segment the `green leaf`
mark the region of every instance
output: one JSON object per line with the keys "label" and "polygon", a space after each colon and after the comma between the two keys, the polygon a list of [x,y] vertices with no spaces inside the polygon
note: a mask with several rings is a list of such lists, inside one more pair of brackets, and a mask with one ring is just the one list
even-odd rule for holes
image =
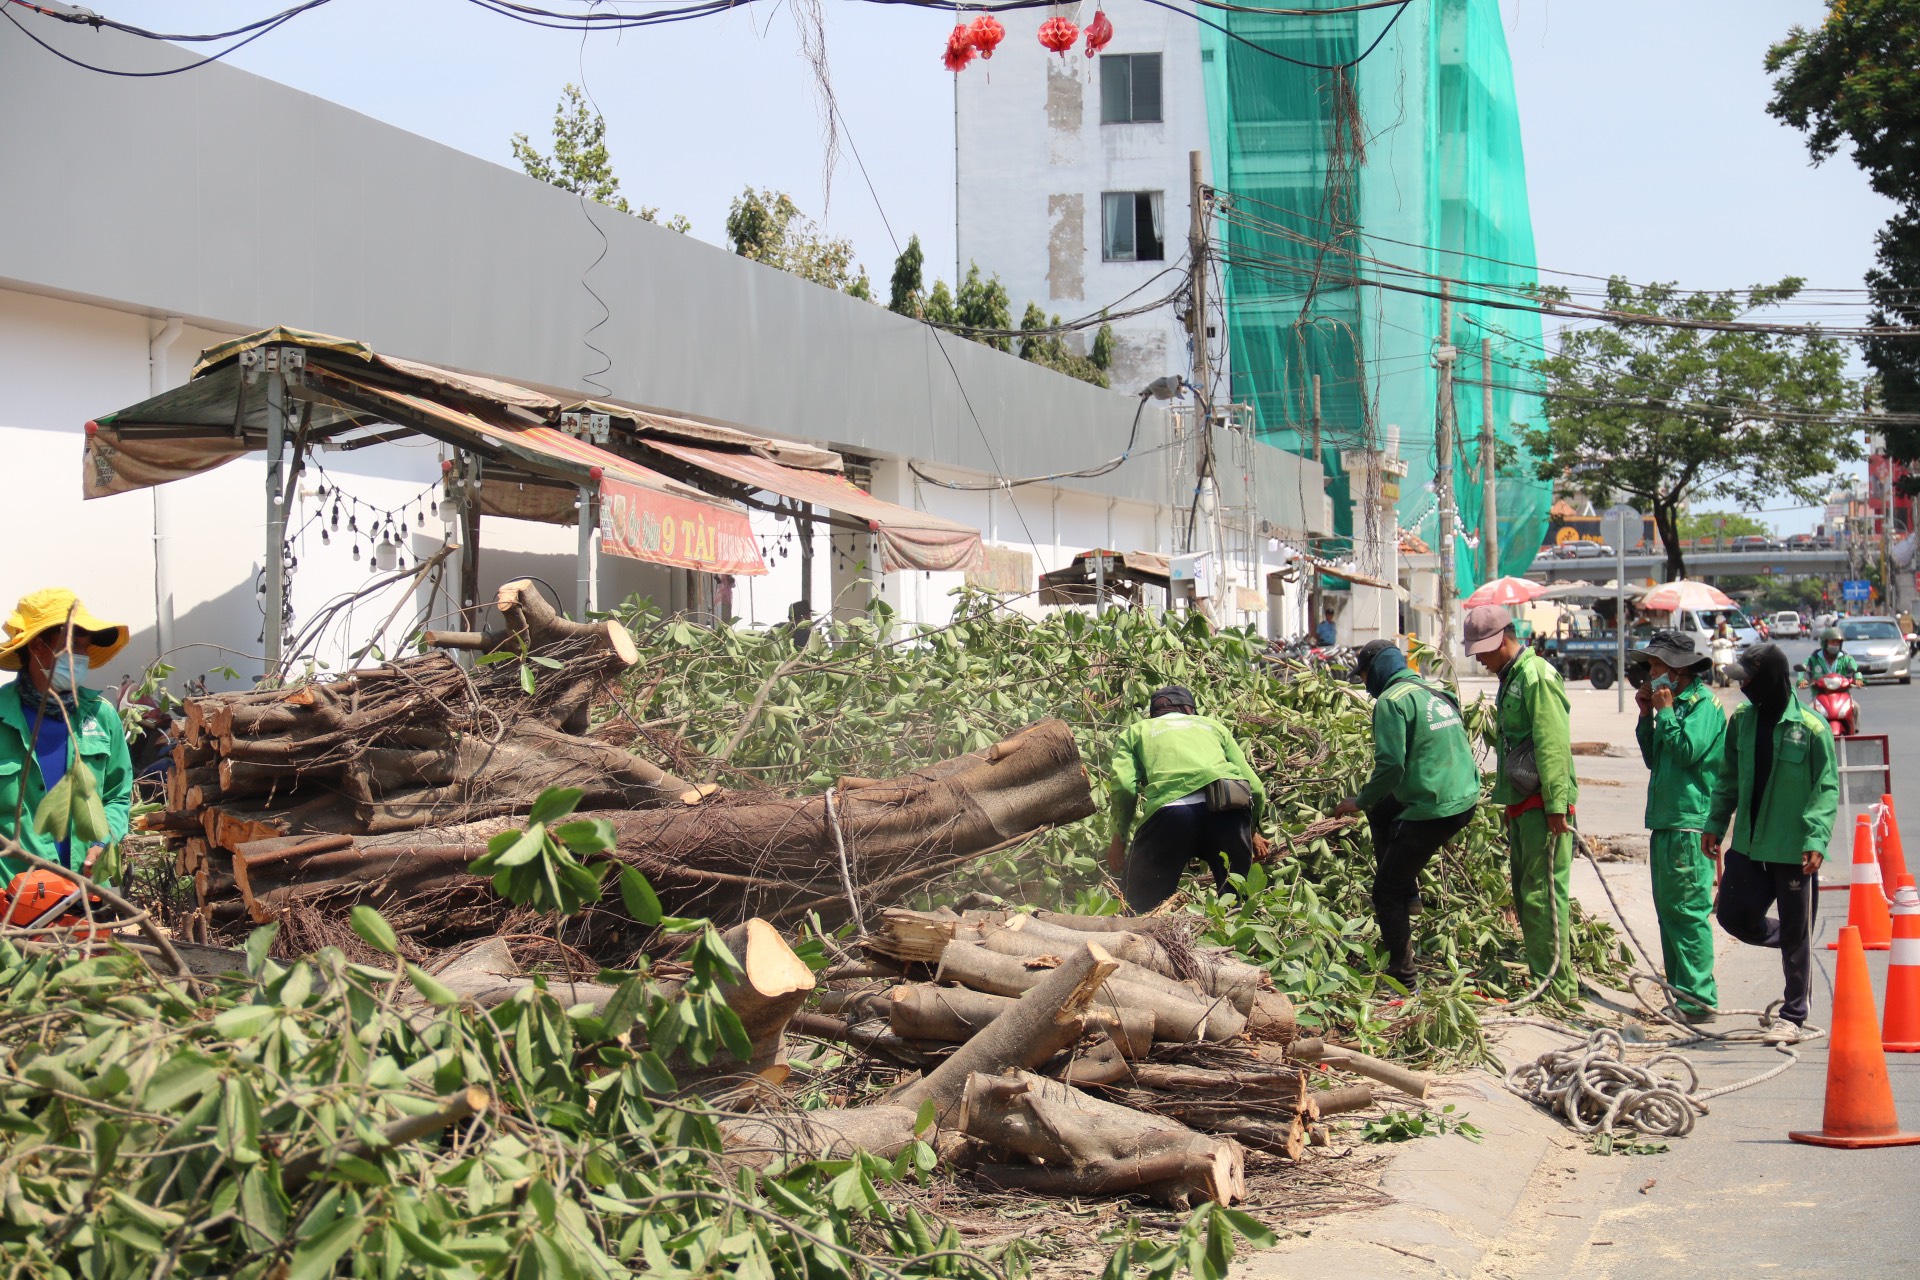
{"label": "green leaf", "polygon": [[247,1040],[257,1035],[278,1017],[277,1009],[268,1005],[243,1005],[225,1010],[213,1019],[214,1029],[225,1038],[236,1040]]}
{"label": "green leaf", "polygon": [[539,854],[545,843],[546,834],[544,825],[535,820],[530,826],[518,834],[517,838],[501,853],[494,856],[493,866],[502,869],[517,867],[529,863]]}
{"label": "green leaf", "polygon": [[444,1008],[458,1004],[461,998],[459,994],[427,973],[416,965],[410,963],[405,965],[405,971],[412,985],[428,1003]]}
{"label": "green leaf", "polygon": [[935,1127],[938,1112],[931,1098],[924,1100],[916,1115],[914,1127],[914,1137],[919,1138],[923,1137]]}
{"label": "green leaf", "polygon": [[478,656],[472,660],[475,666],[488,666],[511,660],[518,656],[510,650],[498,650]]}
{"label": "green leaf", "polygon": [[350,927],[356,936],[378,951],[391,956],[397,956],[399,952],[398,940],[392,928],[375,908],[362,904],[353,907],[350,914]]}
{"label": "green leaf", "polygon": [[530,822],[549,826],[574,811],[584,794],[583,790],[575,788],[548,788],[542,792],[533,805],[529,818]]}
{"label": "green leaf", "polygon": [[534,673],[531,666],[523,663],[519,670],[519,684],[524,694],[530,697],[536,693],[536,685]]}
{"label": "green leaf", "polygon": [[563,670],[564,664],[559,660],[546,655],[534,654],[529,656],[529,661],[550,669]]}
{"label": "green leaf", "polygon": [[363,1215],[355,1214],[337,1220],[315,1235],[303,1241],[295,1248],[285,1275],[287,1280],[326,1280],[334,1275],[337,1264],[365,1233],[367,1221]]}
{"label": "green leaf", "polygon": [[67,839],[71,829],[71,810],[73,798],[73,785],[70,775],[64,777],[46,792],[34,813],[34,826],[37,833],[59,839]]}
{"label": "green leaf", "polygon": [[634,867],[624,866],[620,869],[619,886],[623,905],[628,915],[639,924],[653,926],[660,924],[663,917],[663,910],[658,898],[643,874]]}
{"label": "green leaf", "polygon": [[1278,1234],[1265,1224],[1243,1211],[1222,1207],[1218,1211],[1235,1231],[1257,1248],[1270,1248],[1278,1243]]}

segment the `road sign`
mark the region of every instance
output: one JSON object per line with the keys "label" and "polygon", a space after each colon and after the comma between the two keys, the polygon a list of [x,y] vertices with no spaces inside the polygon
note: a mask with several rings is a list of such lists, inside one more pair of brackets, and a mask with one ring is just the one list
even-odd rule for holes
{"label": "road sign", "polygon": [[1642,541],[1643,529],[1643,519],[1639,512],[1630,506],[1617,505],[1607,509],[1601,516],[1601,540],[1619,551],[1624,551]]}
{"label": "road sign", "polygon": [[1846,601],[1852,602],[1867,601],[1871,596],[1871,583],[1866,580],[1850,580],[1842,581],[1842,598]]}

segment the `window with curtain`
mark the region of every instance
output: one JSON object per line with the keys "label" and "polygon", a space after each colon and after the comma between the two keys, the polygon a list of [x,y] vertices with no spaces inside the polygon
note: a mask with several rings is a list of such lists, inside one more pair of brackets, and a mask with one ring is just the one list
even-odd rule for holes
{"label": "window with curtain", "polygon": [[1100,60],[1102,124],[1162,121],[1162,54],[1139,54],[1103,55]]}
{"label": "window with curtain", "polygon": [[1102,194],[1103,259],[1107,261],[1161,261],[1165,258],[1162,222],[1162,192],[1108,192]]}

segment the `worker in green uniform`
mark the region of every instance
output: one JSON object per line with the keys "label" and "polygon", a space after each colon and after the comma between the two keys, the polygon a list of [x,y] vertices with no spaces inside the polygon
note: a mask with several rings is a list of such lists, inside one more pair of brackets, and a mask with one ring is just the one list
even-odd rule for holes
{"label": "worker in green uniform", "polygon": [[1370,778],[1358,793],[1339,802],[1333,815],[1367,813],[1376,860],[1371,899],[1387,960],[1386,974],[1407,991],[1416,990],[1410,915],[1418,900],[1418,877],[1435,853],[1472,821],[1479,798],[1480,777],[1455,693],[1411,670],[1394,641],[1379,638],[1360,649],[1353,673],[1375,699],[1373,712],[1374,766]]}
{"label": "worker in green uniform", "polygon": [[1798,682],[1801,688],[1807,687],[1813,680],[1830,673],[1844,676],[1858,683],[1862,682],[1858,665],[1854,658],[1843,651],[1844,635],[1838,627],[1830,626],[1822,630],[1820,637],[1821,645],[1804,663],[1805,676]]}
{"label": "worker in green uniform", "polygon": [[1663,628],[1632,655],[1649,663],[1649,676],[1636,692],[1640,713],[1635,735],[1650,773],[1645,818],[1650,834],[1650,868],[1654,901],[1660,929],[1665,980],[1679,995],[1674,1002],[1676,1015],[1692,1023],[1712,1020],[1717,1003],[1711,922],[1716,877],[1715,862],[1702,848],[1725,741],[1726,715],[1704,680],[1712,658],[1698,651],[1692,633]]}
{"label": "worker in green uniform", "polygon": [[[1267,797],[1233,734],[1221,722],[1198,714],[1193,694],[1182,686],[1166,686],[1149,696],[1149,716],[1123,730],[1111,761],[1110,810],[1113,827],[1107,866],[1120,881],[1128,907],[1138,914],[1149,911],[1174,893],[1189,862],[1197,855],[1212,868],[1217,890],[1227,889],[1229,873],[1246,875],[1260,840],[1254,833]],[[1142,824],[1133,832],[1136,813]]]}
{"label": "worker in green uniform", "polygon": [[1571,754],[1569,702],[1559,673],[1544,658],[1518,641],[1510,614],[1502,606],[1486,605],[1468,611],[1464,624],[1465,650],[1500,680],[1496,706],[1499,764],[1491,800],[1504,807],[1513,897],[1531,973],[1558,998],[1571,1003],[1579,993],[1571,965],[1570,872],[1577,787]]}
{"label": "worker in green uniform", "polygon": [[1837,811],[1838,790],[1835,745],[1825,720],[1795,698],[1787,656],[1776,644],[1763,644],[1744,653],[1735,676],[1748,700],[1731,717],[1703,844],[1707,852],[1723,862],[1715,915],[1729,934],[1746,943],[1781,950],[1784,985],[1782,1005],[1762,1038],[1769,1044],[1797,1042],[1809,1011],[1811,983],[1811,940],[1819,896],[1818,873],[1829,844]]}

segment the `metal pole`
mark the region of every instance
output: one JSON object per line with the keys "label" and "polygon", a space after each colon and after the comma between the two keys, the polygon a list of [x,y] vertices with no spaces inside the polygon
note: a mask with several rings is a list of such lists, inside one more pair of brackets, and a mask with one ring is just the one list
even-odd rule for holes
{"label": "metal pole", "polygon": [[1483,506],[1481,538],[1484,581],[1492,581],[1500,576],[1500,549],[1492,368],[1490,339],[1483,338],[1481,345],[1482,369],[1482,406],[1481,463],[1483,487]]}
{"label": "metal pole", "polygon": [[1452,668],[1454,649],[1456,595],[1453,474],[1454,427],[1453,364],[1456,352],[1451,343],[1452,303],[1450,282],[1441,283],[1440,340],[1435,357],[1439,370],[1439,401],[1437,423],[1435,488],[1439,506],[1439,605],[1441,617],[1440,657],[1443,668]]}
{"label": "metal pole", "polygon": [[1625,697],[1624,692],[1627,684],[1625,664],[1627,621],[1624,611],[1624,573],[1626,530],[1623,523],[1616,540],[1616,659],[1617,711],[1623,713]]}
{"label": "metal pole", "polygon": [[[1323,437],[1321,407],[1321,375],[1313,374],[1312,380],[1311,423],[1311,459],[1322,466]],[[1306,631],[1310,638],[1314,635],[1324,609],[1324,598],[1321,586],[1321,576],[1317,566],[1310,565],[1311,574],[1308,598],[1308,614]],[[1322,513],[1325,503],[1325,492],[1323,487],[1314,497],[1319,507],[1308,515],[1309,520]]]}
{"label": "metal pole", "polygon": [[811,504],[801,503],[795,508],[796,528],[800,545],[801,567],[800,601],[804,613],[810,618],[813,612],[814,593],[813,588],[815,550],[813,544],[814,524],[811,518]]}
{"label": "metal pole", "polygon": [[[266,477],[267,521],[263,650],[265,673],[269,678],[278,673],[282,660],[285,589],[285,569],[284,550],[286,522],[283,467],[286,437],[287,412],[285,375],[276,359],[267,376],[267,458]],[[268,356],[279,357],[285,348],[268,348]]]}
{"label": "metal pole", "polygon": [[1095,612],[1097,617],[1104,613],[1105,599],[1105,566],[1107,550],[1104,546],[1095,554]]}
{"label": "metal pole", "polygon": [[597,532],[597,498],[593,487],[582,485],[578,491],[578,514],[576,615],[583,622],[596,607],[595,591],[596,581],[593,559],[595,536]]}

